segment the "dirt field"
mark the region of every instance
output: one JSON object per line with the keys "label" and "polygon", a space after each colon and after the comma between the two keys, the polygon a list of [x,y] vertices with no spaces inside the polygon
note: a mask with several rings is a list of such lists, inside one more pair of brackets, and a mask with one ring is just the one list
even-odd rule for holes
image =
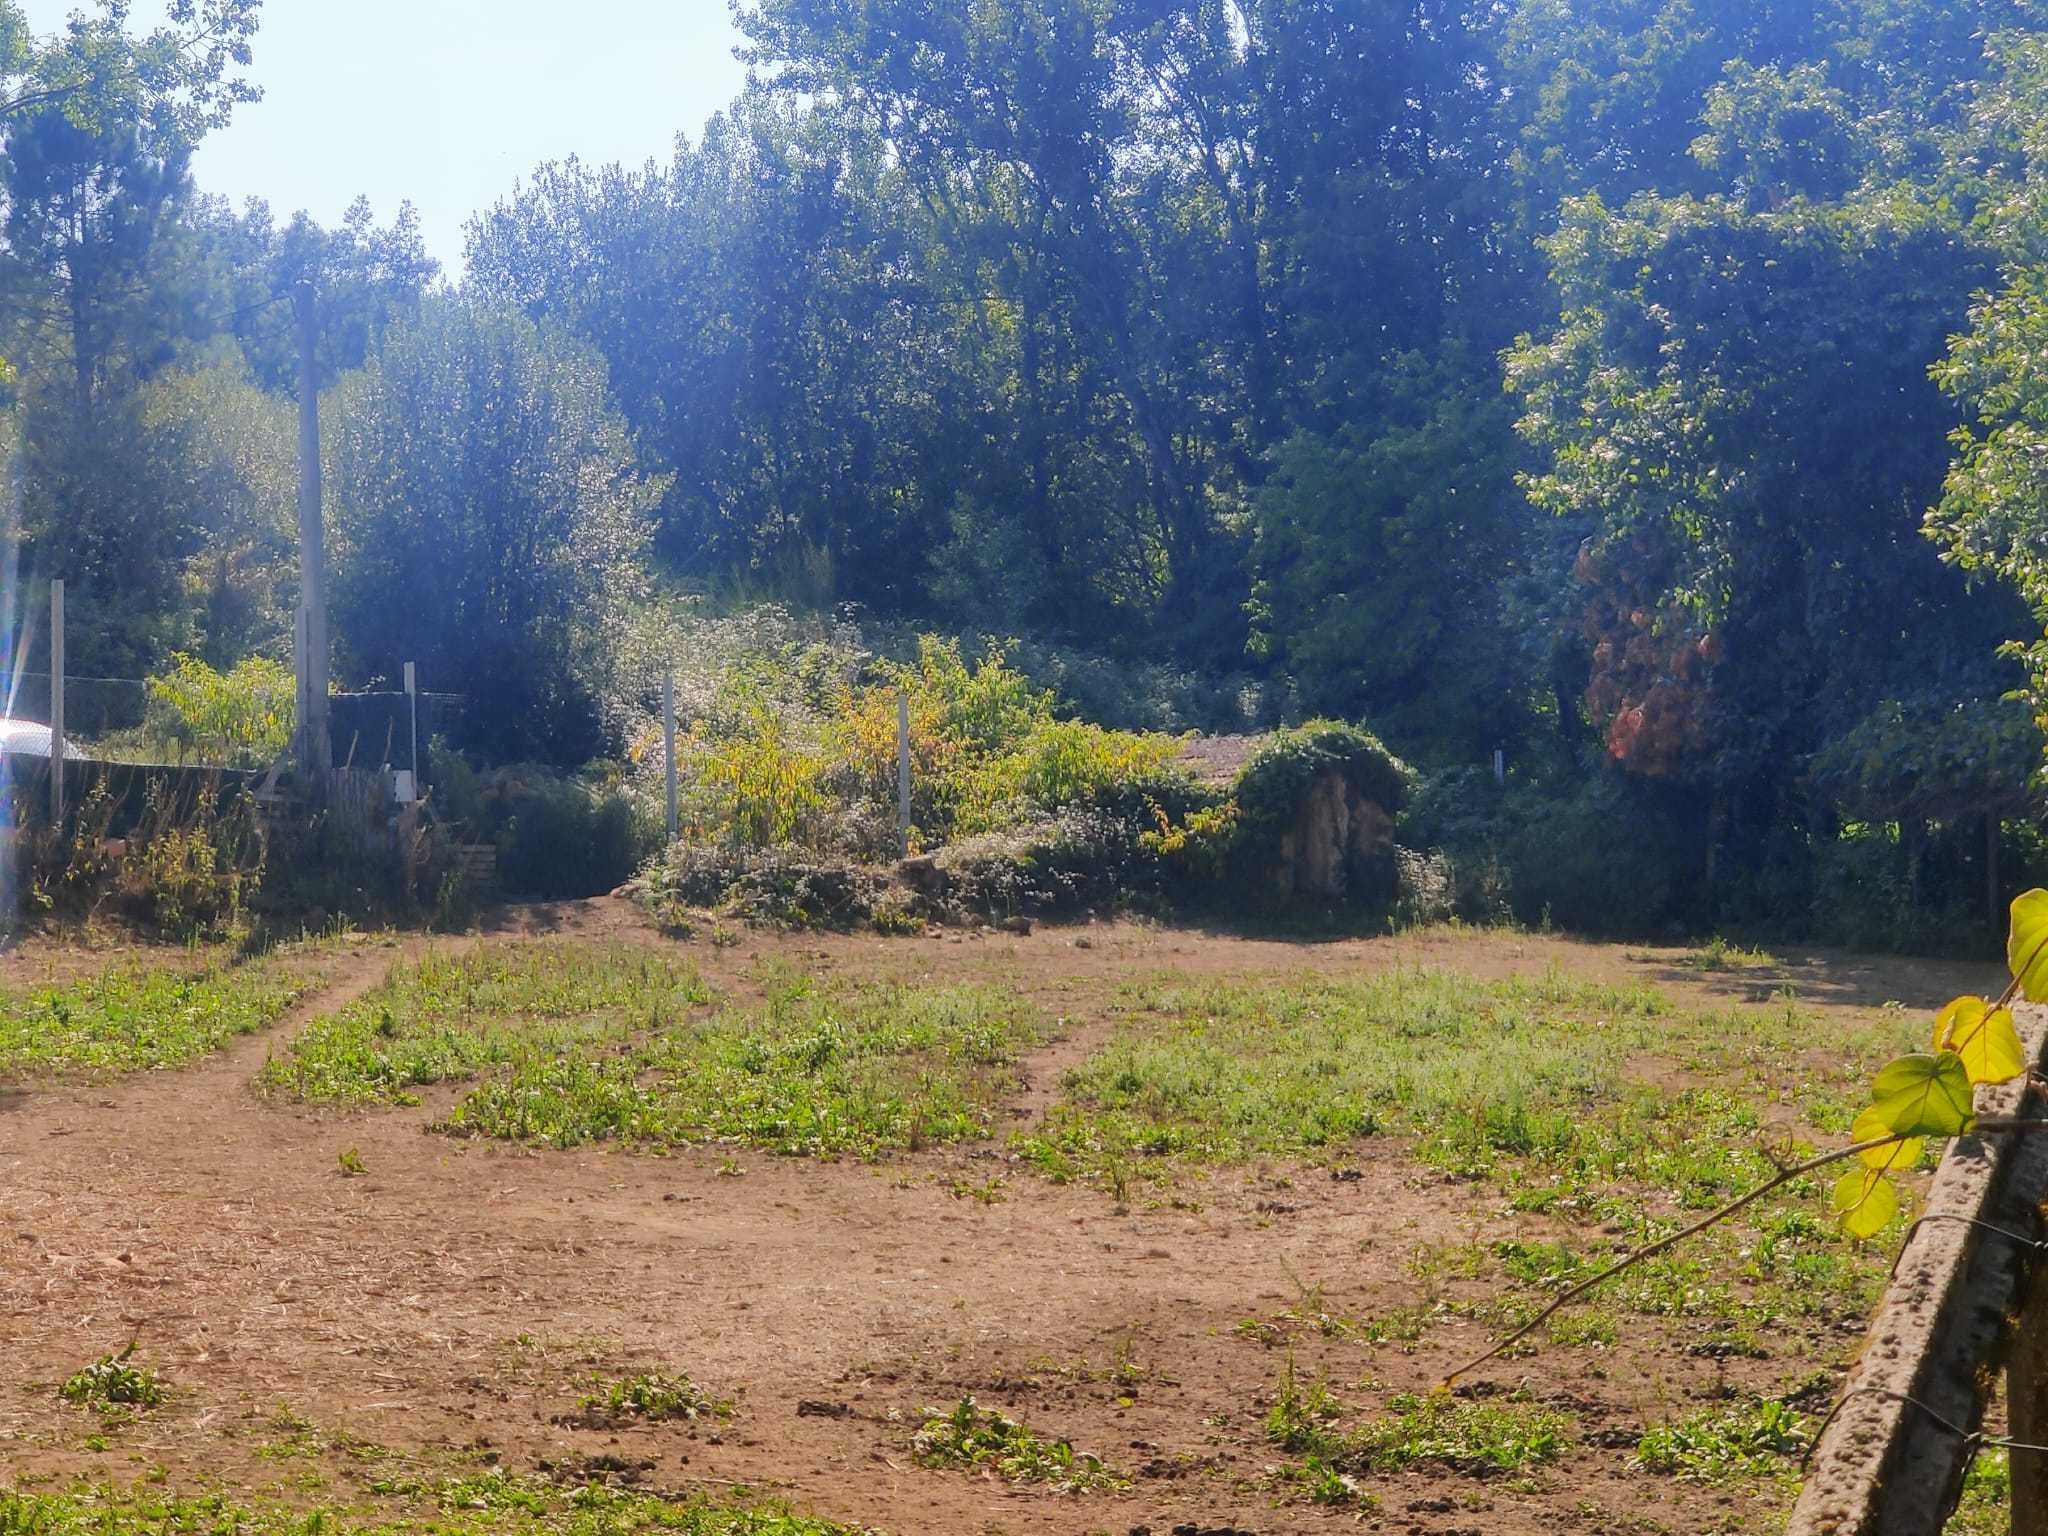
{"label": "dirt field", "polygon": [[[1246,1328],[1317,1301],[1328,1314],[1369,1319],[1417,1301],[1416,1253],[1518,1235],[1537,1240],[1565,1231],[1556,1216],[1511,1210],[1495,1187],[1419,1164],[1394,1134],[1358,1141],[1339,1169],[1274,1160],[1202,1173],[1167,1197],[1117,1205],[1097,1187],[1054,1183],[1016,1165],[1004,1140],[826,1163],[719,1146],[659,1155],[604,1146],[549,1150],[423,1133],[454,1094],[430,1089],[418,1108],[308,1109],[257,1095],[251,1077],[305,1021],[367,991],[422,941],[328,949],[317,991],[277,1025],[180,1071],[15,1081],[0,1093],[0,1468],[21,1488],[153,1480],[250,1498],[353,1505],[395,1464],[571,1475],[596,1468],[645,1490],[779,1498],[804,1513],[908,1536],[974,1532],[1468,1532],[1772,1529],[1790,1474],[1723,1482],[1648,1475],[1632,1455],[1641,1430],[1739,1390],[1771,1391],[1854,1350],[1854,1321],[1814,1321],[1782,1359],[1691,1351],[1685,1322],[1631,1316],[1617,1340],[1493,1362],[1467,1388],[1558,1407],[1578,1428],[1562,1458],[1524,1475],[1487,1477],[1428,1463],[1361,1479],[1364,1500],[1325,1508],[1279,1478],[1264,1420],[1285,1370],[1318,1374],[1349,1404],[1425,1389],[1497,1330],[1452,1310],[1405,1344],[1306,1327]],[[1130,976],[1347,977],[1415,961],[1486,977],[1546,973],[1651,985],[1699,1008],[1782,1007],[1788,987],[1824,1032],[1931,1006],[1980,977],[1970,969],[1827,956],[1703,971],[1678,952],[1473,933],[1293,946],[1126,925],[1031,934],[911,939],[755,935],[685,950],[724,995],[747,998],[772,954],[826,975],[999,982],[1061,1020],[1057,1038],[1025,1059],[1012,1123],[1028,1127],[1111,1027],[1105,1000]],[[911,1441],[926,1412],[971,1395],[1128,1473],[1129,1489],[1074,1496],[916,1463]],[[596,1430],[561,1423],[593,1375],[677,1369],[738,1404],[731,1419]],[[172,1390],[164,1406],[107,1430],[56,1397],[53,1384],[132,1337]],[[623,903],[599,901],[508,916],[506,933],[626,939],[675,950]],[[19,985],[79,962],[32,947],[7,959],[3,980]],[[1482,1301],[1498,1284],[1481,1274],[1442,1282],[1443,1294]],[[344,1178],[337,1157],[352,1147],[364,1173]]]}

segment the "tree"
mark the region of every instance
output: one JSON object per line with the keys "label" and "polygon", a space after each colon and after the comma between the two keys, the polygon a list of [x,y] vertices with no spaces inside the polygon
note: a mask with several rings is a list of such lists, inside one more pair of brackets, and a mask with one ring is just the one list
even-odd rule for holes
{"label": "tree", "polygon": [[582,347],[514,312],[446,299],[424,303],[418,319],[393,326],[366,367],[340,386],[329,443],[337,639],[361,676],[395,680],[406,660],[417,661],[431,685],[465,695],[464,735],[471,744],[498,757],[580,762],[600,747],[590,682],[607,616],[634,593],[662,483],[640,474],[625,427],[607,401],[603,366]]}
{"label": "tree", "polygon": [[[1995,45],[2002,76],[1978,105],[1976,153],[1960,166],[1991,247],[2001,258],[2000,285],[1979,295],[1969,312],[1969,324],[1934,368],[1935,379],[1969,414],[1954,434],[1956,456],[1926,529],[1943,547],[1943,557],[1967,572],[1997,575],[2024,599],[2041,627],[2048,627],[2048,403],[2048,125],[2048,47],[2037,37],[2006,36]],[[2018,647],[2028,669],[2035,713],[2048,725],[2048,638]]]}

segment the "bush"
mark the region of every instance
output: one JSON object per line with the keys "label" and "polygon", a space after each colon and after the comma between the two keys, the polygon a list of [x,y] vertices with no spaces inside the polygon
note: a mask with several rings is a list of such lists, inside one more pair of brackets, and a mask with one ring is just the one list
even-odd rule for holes
{"label": "bush", "polygon": [[872,918],[888,885],[879,873],[795,847],[750,848],[727,844],[678,843],[665,850],[640,876],[640,898],[652,910],[673,920],[680,908],[718,908],[750,920],[795,927],[849,927]]}
{"label": "bush", "polygon": [[1240,834],[1250,838],[1265,836],[1291,823],[1315,779],[1327,769],[1337,769],[1357,794],[1395,816],[1408,804],[1415,775],[1367,729],[1337,721],[1320,719],[1276,733],[1260,747],[1232,787],[1232,797],[1240,805]]}
{"label": "bush", "polygon": [[174,743],[181,757],[196,752],[223,766],[264,766],[276,758],[290,741],[296,727],[296,684],[292,668],[263,656],[247,657],[224,675],[196,657],[174,654],[171,672],[148,680],[149,718],[145,734]]}
{"label": "bush", "polygon": [[1699,886],[1699,846],[1685,830],[1699,818],[1679,816],[1668,802],[1683,792],[1606,769],[1560,790],[1524,783],[1497,784],[1484,768],[1460,767],[1424,779],[1397,830],[1404,847],[1441,854],[1447,860],[1453,913],[1470,921],[1517,920],[1607,934],[1647,934],[1686,921]]}
{"label": "bush", "polygon": [[596,791],[572,780],[531,777],[519,780],[507,792],[508,817],[497,837],[499,879],[507,892],[538,899],[568,899],[608,893],[631,878],[645,851],[633,803],[619,790]]}

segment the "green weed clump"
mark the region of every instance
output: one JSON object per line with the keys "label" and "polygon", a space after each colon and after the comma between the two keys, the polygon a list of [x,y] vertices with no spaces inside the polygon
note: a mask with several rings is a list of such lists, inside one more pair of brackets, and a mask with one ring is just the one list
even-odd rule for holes
{"label": "green weed clump", "polygon": [[1679,1422],[1651,1427],[1637,1445],[1636,1460],[1644,1469],[1708,1484],[1776,1475],[1789,1471],[1790,1459],[1804,1449],[1809,1433],[1805,1418],[1781,1400],[1758,1399],[1696,1413]]}
{"label": "green weed clump", "polygon": [[104,1412],[155,1407],[164,1400],[164,1390],[154,1370],[132,1362],[138,1345],[133,1340],[120,1351],[101,1357],[66,1380],[58,1389],[59,1398],[75,1405],[95,1408]]}
{"label": "green weed clump", "polygon": [[1434,1465],[1477,1477],[1521,1473],[1557,1459],[1576,1437],[1570,1417],[1521,1401],[1468,1402],[1442,1395],[1398,1394],[1390,1400],[1390,1414],[1345,1427],[1345,1409],[1320,1379],[1304,1382],[1289,1359],[1268,1414],[1265,1437],[1279,1450],[1299,1459],[1285,1474],[1316,1502],[1342,1504],[1361,1496],[1363,1476],[1399,1472],[1418,1465]]}
{"label": "green weed clump", "polygon": [[416,1104],[416,1089],[434,1083],[471,1080],[487,1070],[537,1058],[551,1060],[666,1025],[713,995],[693,967],[652,951],[616,945],[502,943],[457,955],[433,954],[396,971],[383,985],[336,1013],[315,1021],[264,1068],[258,1080],[267,1088],[306,1102]]}
{"label": "green weed clump", "polygon": [[641,1373],[595,1384],[595,1390],[578,1399],[577,1414],[579,1421],[596,1427],[730,1417],[733,1404],[710,1395],[685,1374]]}
{"label": "green weed clump", "polygon": [[224,964],[193,975],[121,963],[95,977],[0,995],[0,1072],[32,1070],[114,1072],[181,1067],[215,1051],[232,1038],[269,1027],[307,990],[308,982],[277,961],[260,961],[237,965]]}
{"label": "green weed clump", "polygon": [[1049,1440],[995,1410],[982,1409],[971,1396],[962,1399],[950,1412],[931,1411],[914,1439],[914,1453],[921,1464],[935,1468],[990,1467],[1008,1481],[1046,1484],[1055,1491],[1075,1494],[1128,1487],[1130,1479],[1108,1469],[1097,1456],[1076,1452],[1066,1440]]}
{"label": "green weed clump", "polygon": [[604,1059],[527,1053],[456,1106],[441,1128],[451,1133],[544,1141],[558,1146],[599,1139],[668,1146],[697,1142],[734,1142],[792,1155],[865,1156],[988,1135],[1012,1079],[1016,1054],[1046,1037],[1047,1026],[1035,1009],[992,987],[909,988],[868,984],[817,990],[804,978],[786,978],[773,987],[766,1005],[655,1032],[631,1049]]}

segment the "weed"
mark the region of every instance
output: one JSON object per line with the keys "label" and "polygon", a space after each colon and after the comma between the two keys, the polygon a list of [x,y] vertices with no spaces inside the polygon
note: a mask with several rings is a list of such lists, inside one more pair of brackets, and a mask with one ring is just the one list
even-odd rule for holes
{"label": "weed", "polygon": [[412,1509],[297,1508],[281,1504],[238,1504],[217,1494],[180,1498],[155,1488],[85,1489],[45,1495],[0,1492],[0,1530],[47,1536],[158,1536],[164,1532],[236,1532],[243,1536],[303,1536],[310,1531],[335,1536],[614,1536],[872,1536],[859,1528],[794,1513],[778,1505],[717,1502],[700,1497],[677,1501],[592,1484],[568,1490],[543,1482],[504,1476],[484,1476],[431,1484],[383,1478],[370,1486],[382,1499],[411,1501]]}
{"label": "weed", "polygon": [[1344,1409],[1320,1379],[1303,1384],[1290,1355],[1266,1421],[1266,1439],[1280,1449],[1292,1454],[1313,1454],[1326,1459],[1342,1456],[1345,1447],[1342,1435],[1334,1428]]}
{"label": "weed", "polygon": [[685,1374],[641,1373],[619,1379],[595,1382],[595,1390],[577,1400],[577,1421],[589,1427],[612,1427],[631,1422],[659,1422],[730,1417],[733,1404],[707,1394]]}
{"label": "weed", "polygon": [[1175,1164],[1238,1163],[1259,1155],[1336,1157],[1355,1139],[1391,1128],[1442,1135],[1444,1126],[1492,1118],[1566,1113],[1609,1091],[1610,1065],[1629,1049],[1647,1047],[1666,1008],[1654,991],[1583,984],[1558,974],[1487,982],[1435,969],[1395,968],[1350,982],[1304,981],[1284,985],[1155,983],[1125,991],[1119,1030],[1107,1045],[1065,1077],[1062,1099],[1039,1130],[1020,1138],[1020,1152],[1050,1177],[1122,1183],[1127,1164],[1153,1180],[1170,1177]]}
{"label": "weed", "polygon": [[355,1146],[351,1146],[337,1155],[338,1172],[344,1177],[360,1177],[366,1175],[368,1170]]}
{"label": "weed", "polygon": [[1674,1424],[1654,1426],[1645,1433],[1636,1450],[1636,1461],[1647,1470],[1696,1481],[1713,1483],[1776,1475],[1787,1469],[1787,1458],[1802,1450],[1807,1436],[1806,1420],[1781,1400],[1757,1399],[1703,1411]]}
{"label": "weed", "polygon": [[1361,1469],[1387,1473],[1420,1464],[1435,1464],[1482,1476],[1517,1472],[1555,1460],[1571,1440],[1572,1422],[1560,1413],[1512,1401],[1468,1403],[1439,1394],[1424,1396],[1401,1394],[1391,1400],[1392,1415],[1361,1426],[1348,1437],[1345,1461]]}
{"label": "weed", "polygon": [[59,1396],[66,1402],[102,1410],[117,1409],[130,1410],[157,1406],[163,1401],[164,1391],[155,1372],[147,1367],[131,1363],[138,1347],[134,1340],[118,1352],[101,1357],[66,1380],[59,1388]]}
{"label": "weed", "polygon": [[1001,1175],[993,1175],[978,1183],[962,1178],[954,1177],[945,1181],[945,1189],[955,1199],[972,1199],[986,1206],[1003,1202],[1007,1197],[1004,1190],[1005,1180]]}
{"label": "weed", "polygon": [[2009,1452],[2002,1449],[1984,1448],[1977,1451],[1967,1470],[1960,1499],[1943,1530],[1945,1536],[2008,1536],[2011,1524],[2011,1478]]}
{"label": "weed", "polygon": [[950,1412],[931,1410],[915,1438],[913,1451],[920,1463],[930,1467],[991,1467],[1008,1481],[1043,1483],[1060,1492],[1078,1493],[1127,1487],[1130,1480],[1106,1468],[1096,1456],[1075,1452],[1067,1441],[1047,1439],[996,1411],[981,1409],[972,1397],[966,1397]]}
{"label": "weed", "polygon": [[1688,968],[1710,971],[1769,968],[1781,964],[1780,960],[1758,947],[1743,947],[1733,944],[1717,934],[1704,946],[1687,952],[1677,963]]}

